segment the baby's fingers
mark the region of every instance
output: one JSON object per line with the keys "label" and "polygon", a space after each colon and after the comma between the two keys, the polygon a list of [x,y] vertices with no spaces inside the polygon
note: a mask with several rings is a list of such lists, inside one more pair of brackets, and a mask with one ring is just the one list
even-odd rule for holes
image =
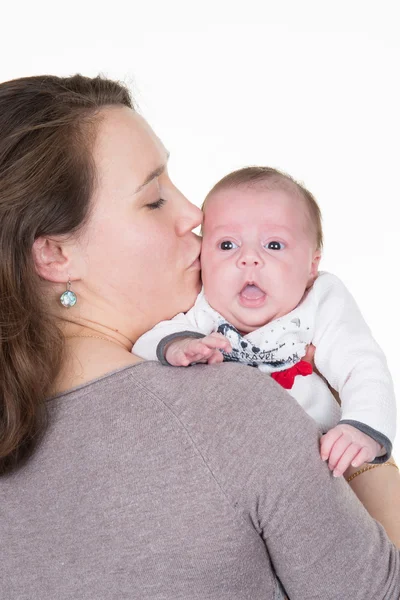
{"label": "baby's fingers", "polygon": [[213,354],[208,358],[207,363],[210,364],[215,364],[222,363],[223,361],[223,357],[222,353],[218,350],[214,350]]}
{"label": "baby's fingers", "polygon": [[173,366],[189,366],[192,360],[188,358],[183,350],[179,349],[180,350],[177,349],[170,353],[167,357],[168,362]]}
{"label": "baby's fingers", "polygon": [[342,437],[342,433],[339,429],[333,428],[321,437],[320,444],[320,452],[322,460],[327,460],[331,453],[331,451],[335,443]]}
{"label": "baby's fingers", "polygon": [[193,361],[204,359],[206,359],[211,356],[215,349],[211,347],[211,348],[204,344],[202,339],[200,340],[192,340],[189,344],[184,351],[187,358]]}
{"label": "baby's fingers", "polygon": [[232,348],[230,343],[228,339],[223,335],[215,332],[199,340],[201,343],[211,349],[223,350],[227,352],[231,352]]}
{"label": "baby's fingers", "polygon": [[356,468],[360,467],[364,463],[374,459],[376,457],[371,455],[371,453],[368,448],[364,447],[362,447],[351,462],[351,466],[352,466]]}
{"label": "baby's fingers", "polygon": [[192,363],[197,362],[205,362],[210,355],[213,351],[204,346],[191,343],[191,344],[186,347],[181,347],[178,345],[170,350],[166,357],[169,363],[174,366],[188,366]]}
{"label": "baby's fingers", "polygon": [[341,458],[351,443],[342,436],[339,440],[337,440],[331,450],[328,461],[329,470],[333,471]]}
{"label": "baby's fingers", "polygon": [[358,455],[360,450],[359,446],[355,444],[350,444],[344,452],[341,457],[338,461],[333,471],[333,477],[341,477],[348,468],[354,459],[354,457]]}

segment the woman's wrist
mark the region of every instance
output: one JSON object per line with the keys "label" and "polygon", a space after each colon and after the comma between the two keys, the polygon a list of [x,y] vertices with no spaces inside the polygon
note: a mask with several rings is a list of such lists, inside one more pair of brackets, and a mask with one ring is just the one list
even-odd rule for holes
{"label": "woman's wrist", "polygon": [[374,469],[380,467],[393,467],[399,470],[399,468],[394,461],[391,459],[385,463],[373,464],[368,464],[358,469],[352,469],[352,473],[349,469],[346,473],[346,481],[349,483],[358,476],[366,472]]}

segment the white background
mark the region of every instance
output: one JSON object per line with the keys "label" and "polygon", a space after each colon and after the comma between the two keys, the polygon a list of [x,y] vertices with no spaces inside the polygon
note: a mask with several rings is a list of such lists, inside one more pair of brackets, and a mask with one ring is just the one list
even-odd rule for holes
{"label": "white background", "polygon": [[[170,169],[174,181],[193,202],[200,204],[208,189],[224,174],[243,165],[260,164],[281,168],[302,181],[317,196],[324,216],[325,250],[322,268],[340,275],[355,296],[380,345],[385,349],[399,398],[400,394],[399,348],[400,344],[399,276],[400,242],[399,210],[400,76],[400,3],[396,0],[339,0],[274,0],[203,0],[199,2],[172,0],[115,1],[102,5],[99,0],[59,2],[40,0],[1,7],[0,80],[45,73],[95,75],[99,73],[125,81],[133,90],[141,110],[172,153]],[[400,434],[395,442],[395,455],[400,459]]]}

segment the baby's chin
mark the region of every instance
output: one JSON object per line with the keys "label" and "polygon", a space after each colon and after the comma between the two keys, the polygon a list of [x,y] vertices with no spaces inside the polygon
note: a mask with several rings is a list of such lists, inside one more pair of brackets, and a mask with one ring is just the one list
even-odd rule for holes
{"label": "baby's chin", "polygon": [[242,309],[237,311],[233,310],[231,313],[229,321],[241,334],[248,334],[290,313],[295,308],[297,304],[293,303],[293,305],[287,306],[282,306],[280,310],[271,310],[272,307],[266,310],[267,307],[263,307],[263,310],[258,309]]}
{"label": "baby's chin", "polygon": [[212,308],[214,308],[227,322],[233,326],[243,335],[250,333],[266,325],[277,317],[274,311],[266,310],[266,307],[255,309],[246,308],[239,306],[233,306],[227,309],[227,306],[221,306],[218,302],[214,303],[207,298]]}
{"label": "baby's chin", "polygon": [[243,335],[250,333],[289,313],[297,304],[276,307],[271,303],[268,307],[267,303],[260,307],[256,308],[242,307],[239,302],[231,302],[231,307],[221,306],[219,302],[214,303],[207,298],[211,306]]}
{"label": "baby's chin", "polygon": [[229,321],[243,336],[254,331],[266,325],[275,319],[275,317],[265,318],[258,318],[254,315],[252,319],[248,319],[238,318],[232,315],[232,317]]}

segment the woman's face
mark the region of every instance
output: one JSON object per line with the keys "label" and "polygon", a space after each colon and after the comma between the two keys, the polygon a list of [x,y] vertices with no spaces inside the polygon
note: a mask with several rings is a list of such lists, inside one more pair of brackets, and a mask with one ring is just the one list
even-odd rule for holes
{"label": "woman's face", "polygon": [[168,319],[179,312],[188,310],[193,303],[200,287],[199,268],[200,239],[191,231],[202,221],[202,213],[181,194],[169,179],[167,168],[167,152],[148,124],[140,115],[125,107],[111,107],[104,110],[99,125],[93,153],[97,172],[97,187],[93,200],[93,209],[88,223],[79,241],[79,248],[83,266],[83,275],[74,287],[78,294],[83,294],[90,305],[104,312],[117,311],[136,323],[131,335],[140,335],[161,320]]}

